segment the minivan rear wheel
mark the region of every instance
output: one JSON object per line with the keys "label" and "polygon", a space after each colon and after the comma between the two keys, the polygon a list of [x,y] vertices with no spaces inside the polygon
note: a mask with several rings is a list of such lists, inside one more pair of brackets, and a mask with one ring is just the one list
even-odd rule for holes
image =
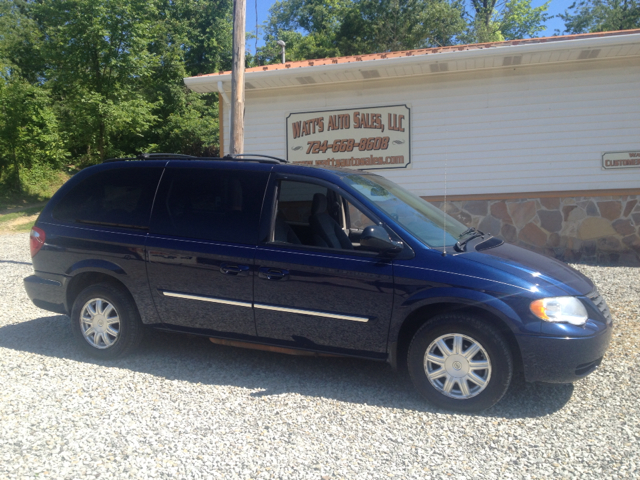
{"label": "minivan rear wheel", "polygon": [[452,313],[439,315],[419,329],[414,336],[409,347],[407,362],[410,375],[416,389],[428,401],[442,408],[467,412],[484,410],[496,404],[505,394],[510,384],[513,373],[513,360],[507,343],[497,329],[479,318],[465,314]]}
{"label": "minivan rear wheel", "polygon": [[143,326],[137,309],[130,296],[125,292],[109,284],[98,284],[88,287],[79,294],[74,302],[71,315],[73,332],[78,344],[83,351],[95,357],[105,359],[112,359],[124,355],[136,347],[142,338]]}

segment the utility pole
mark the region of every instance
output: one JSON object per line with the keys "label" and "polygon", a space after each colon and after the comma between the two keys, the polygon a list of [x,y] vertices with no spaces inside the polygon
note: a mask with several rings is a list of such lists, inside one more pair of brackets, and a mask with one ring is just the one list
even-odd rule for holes
{"label": "utility pole", "polygon": [[246,0],[234,0],[233,47],[231,116],[230,143],[229,154],[239,154],[244,152],[244,96],[245,84],[244,80],[245,70],[245,34]]}

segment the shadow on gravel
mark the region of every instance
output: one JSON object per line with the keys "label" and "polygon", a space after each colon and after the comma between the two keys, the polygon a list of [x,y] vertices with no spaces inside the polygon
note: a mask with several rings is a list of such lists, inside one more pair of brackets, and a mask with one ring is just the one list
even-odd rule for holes
{"label": "shadow on gravel", "polygon": [[0,260],[0,263],[7,263],[16,264],[27,265],[31,266],[32,264],[32,262],[25,262],[9,260]]}
{"label": "shadow on gravel", "polygon": [[[433,407],[421,399],[414,389],[406,372],[393,372],[390,366],[384,363],[348,358],[299,357],[282,354],[215,345],[208,338],[149,331],[139,349],[128,357],[107,362],[88,357],[75,346],[68,317],[55,315],[0,327],[0,347],[81,362],[131,370],[173,380],[213,385],[227,385],[256,390],[249,395],[257,398],[289,393],[333,399],[346,402],[433,413],[449,413]],[[573,385],[550,385],[528,384],[521,380],[516,381],[503,400],[490,410],[472,416],[495,418],[520,418],[545,416],[561,409],[569,400],[573,392]]]}

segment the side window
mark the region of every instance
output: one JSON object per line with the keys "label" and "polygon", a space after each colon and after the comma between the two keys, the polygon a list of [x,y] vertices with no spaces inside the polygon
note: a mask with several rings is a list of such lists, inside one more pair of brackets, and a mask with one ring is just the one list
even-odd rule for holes
{"label": "side window", "polygon": [[273,235],[273,240],[277,242],[337,249],[350,250],[359,249],[359,236],[364,227],[350,226],[351,219],[356,219],[358,225],[364,225],[375,224],[367,216],[351,205],[336,192],[320,185],[310,183],[291,181],[281,181],[279,185],[277,210]]}
{"label": "side window", "polygon": [[256,244],[258,235],[260,213],[268,176],[268,172],[235,171],[222,171],[214,169],[172,169],[167,171],[161,185],[149,230],[154,233],[216,241],[250,244]]}
{"label": "side window", "polygon": [[377,223],[371,219],[365,214],[359,210],[349,202],[347,200],[347,207],[349,219],[349,226],[350,230],[359,230],[361,231],[365,228],[369,226],[376,225]]}
{"label": "side window", "polygon": [[65,221],[83,223],[144,229],[148,227],[152,203],[160,176],[163,168],[128,167],[113,169],[96,173],[84,180],[69,191],[53,210],[54,218]]}

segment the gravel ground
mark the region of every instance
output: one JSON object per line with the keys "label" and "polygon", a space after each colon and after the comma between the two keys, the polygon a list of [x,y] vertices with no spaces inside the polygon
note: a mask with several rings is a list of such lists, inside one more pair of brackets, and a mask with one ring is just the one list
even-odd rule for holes
{"label": "gravel ground", "polygon": [[106,364],[85,356],[74,346],[68,318],[35,308],[25,294],[21,280],[32,272],[27,234],[0,235],[0,478],[303,478],[307,479],[438,478],[640,478],[640,390],[639,373],[640,272],[639,268],[577,266],[596,282],[609,303],[616,323],[615,338],[600,369],[575,385],[516,385],[497,406],[481,414],[467,415],[444,413],[423,402],[414,391],[406,374],[394,374],[387,364],[346,359],[297,357],[211,345],[206,339],[155,333],[147,337],[139,351],[127,358]]}

